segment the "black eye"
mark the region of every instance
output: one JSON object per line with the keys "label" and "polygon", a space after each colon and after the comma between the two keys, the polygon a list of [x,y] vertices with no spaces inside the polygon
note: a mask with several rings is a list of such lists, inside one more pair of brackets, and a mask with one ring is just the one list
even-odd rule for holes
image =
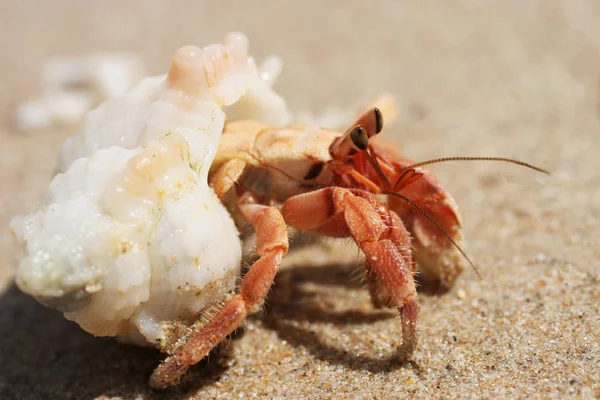
{"label": "black eye", "polygon": [[353,128],[350,133],[351,140],[356,147],[361,150],[366,150],[368,146],[368,135],[363,127],[359,125]]}
{"label": "black eye", "polygon": [[324,167],[324,163],[320,162],[321,163],[316,163],[312,165],[312,166],[304,178],[304,180],[308,180],[316,178],[322,171]]}
{"label": "black eye", "polygon": [[374,108],[375,117],[376,123],[376,133],[380,133],[383,128],[383,117],[381,112],[378,108]]}

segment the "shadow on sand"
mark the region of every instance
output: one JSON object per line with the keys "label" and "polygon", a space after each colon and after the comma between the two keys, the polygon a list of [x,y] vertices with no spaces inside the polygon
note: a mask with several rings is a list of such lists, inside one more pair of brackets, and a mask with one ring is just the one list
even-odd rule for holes
{"label": "shadow on sand", "polygon": [[[337,348],[319,339],[313,330],[301,326],[300,322],[332,324],[340,328],[349,325],[368,325],[381,321],[397,319],[396,309],[372,309],[365,311],[354,309],[339,311],[324,308],[309,299],[318,296],[327,295],[328,288],[339,287],[356,290],[364,288],[364,284],[351,277],[355,274],[356,266],[350,265],[332,265],[316,267],[299,267],[281,271],[277,278],[275,288],[271,294],[266,312],[261,318],[265,327],[276,332],[280,338],[293,346],[306,348],[315,358],[356,370],[364,370],[374,373],[389,372],[399,368],[414,368],[419,374],[419,367],[413,362],[400,362],[393,352],[389,357],[379,358],[375,356],[356,356],[344,348]],[[308,283],[322,287],[318,294],[311,290],[306,290],[302,287]],[[330,297],[329,301],[337,301]]]}
{"label": "shadow on sand", "polygon": [[[164,356],[154,349],[123,345],[111,338],[96,338],[80,329],[75,323],[68,321],[58,312],[44,307],[12,285],[0,297],[0,398],[40,399],[53,398],[58,394],[63,398],[92,398],[102,395],[127,398],[172,399],[183,398],[220,379],[226,370],[225,364],[230,357],[230,346],[222,346],[215,350],[210,357],[192,368],[179,385],[164,392],[154,392],[148,387],[147,378]],[[350,355],[346,349],[333,347],[321,341],[309,330],[300,327],[295,321],[306,321],[312,323],[331,323],[338,326],[368,324],[396,318],[397,312],[391,309],[371,310],[347,310],[342,312],[315,307],[309,298],[320,295],[302,288],[307,282],[326,288],[340,286],[355,291],[363,286],[350,278],[355,266],[326,265],[319,267],[298,267],[281,271],[276,280],[276,289],[271,294],[266,313],[250,317],[261,321],[264,328],[276,331],[279,337],[294,346],[306,348],[314,357],[352,369],[368,370],[373,373],[386,372],[405,367],[419,371],[419,366],[412,362],[399,363],[392,354],[389,358],[361,357]],[[234,340],[244,334],[237,333]]]}
{"label": "shadow on sand", "polygon": [[96,338],[80,329],[76,324],[63,318],[61,313],[44,307],[12,285],[0,297],[0,399],[50,399],[58,396],[62,399],[90,399],[102,395],[127,398],[168,399],[182,398],[210,383],[218,380],[224,370],[222,366],[228,357],[228,346],[220,347],[210,357],[210,362],[202,362],[195,366],[179,386],[161,393],[152,391],[147,384],[148,376],[165,356],[154,349],[123,345],[111,338]]}

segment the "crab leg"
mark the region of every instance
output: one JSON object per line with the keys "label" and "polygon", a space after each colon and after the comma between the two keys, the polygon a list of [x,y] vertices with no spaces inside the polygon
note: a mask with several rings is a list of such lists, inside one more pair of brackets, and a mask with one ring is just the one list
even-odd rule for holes
{"label": "crab leg", "polygon": [[209,182],[215,193],[219,199],[222,199],[225,194],[233,187],[243,173],[246,167],[246,162],[242,160],[234,158],[221,165],[214,173],[210,175]]}
{"label": "crab leg", "polygon": [[[352,237],[366,256],[367,275],[370,280],[371,293],[376,295],[373,300],[376,305],[382,305],[380,294],[389,295],[389,302],[397,307],[401,315],[403,344],[399,351],[400,358],[404,360],[412,354],[417,342],[417,332],[416,327],[419,307],[415,300],[416,292],[413,275],[414,267],[411,254],[410,237],[399,217],[374,195],[366,191],[344,189],[337,187],[330,187],[290,198],[284,203],[282,211],[285,221],[292,226],[301,229],[314,230],[333,237]],[[380,287],[386,293],[379,294]]]}
{"label": "crab leg", "polygon": [[190,366],[200,361],[217,345],[227,336],[240,326],[248,315],[258,311],[262,305],[271,286],[282,259],[288,251],[288,236],[286,226],[280,211],[276,208],[253,204],[240,205],[242,212],[255,228],[257,236],[257,252],[260,257],[250,268],[242,282],[239,294],[234,296],[214,317],[209,323],[190,335],[186,342],[156,368],[149,381],[151,387],[157,389],[163,389],[175,383],[187,370]]}

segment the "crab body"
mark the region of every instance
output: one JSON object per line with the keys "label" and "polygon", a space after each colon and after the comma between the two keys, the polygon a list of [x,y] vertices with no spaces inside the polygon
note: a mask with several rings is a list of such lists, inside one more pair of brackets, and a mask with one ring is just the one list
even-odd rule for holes
{"label": "crab body", "polygon": [[[329,186],[334,186],[366,190],[375,193],[381,193],[386,183],[358,151],[352,160],[336,160],[329,149],[333,143],[340,140],[345,133],[335,130],[295,125],[280,127],[251,120],[243,120],[226,124],[215,159],[210,169],[211,183],[217,192],[226,191],[234,181],[222,173],[239,173],[236,182],[259,196],[265,196],[281,203],[293,196]],[[387,201],[390,208],[399,215],[413,238],[414,254],[419,269],[426,278],[445,288],[449,288],[464,269],[465,263],[460,253],[428,219],[411,205],[395,197],[390,197]],[[434,219],[442,230],[448,233],[457,244],[462,242],[460,215],[456,203],[434,175],[424,168],[415,167],[412,174],[419,177],[402,188],[402,192]],[[397,181],[415,162],[402,156],[392,145],[381,145],[374,138],[369,141],[378,157],[378,164],[384,168],[388,181]]]}
{"label": "crab body", "polygon": [[225,164],[231,162],[239,164],[244,163],[246,168],[238,183],[250,189],[257,194],[269,196],[278,201],[283,201],[292,196],[305,192],[309,189],[327,186],[333,184],[333,175],[330,170],[324,168],[324,164],[332,160],[327,147],[322,143],[330,143],[340,136],[339,132],[323,129],[307,130],[300,126],[290,126],[281,128],[253,121],[236,121],[226,125],[219,146],[216,158],[211,166],[211,176]]}
{"label": "crab body", "polygon": [[[409,358],[417,343],[417,320],[419,307],[416,301],[415,272],[412,237],[398,214],[377,195],[402,190],[410,194],[409,186],[430,173],[423,168],[413,169],[410,161],[384,152],[382,147],[373,143],[372,138],[383,129],[383,117],[378,108],[371,108],[346,132],[294,125],[280,127],[249,120],[232,122],[225,126],[216,156],[209,173],[209,181],[217,196],[223,200],[232,191],[236,196],[232,212],[239,212],[256,230],[258,260],[252,265],[243,280],[237,295],[225,304],[222,310],[160,365],[149,380],[153,387],[162,388],[172,384],[194,363],[205,357],[212,348],[241,324],[246,316],[258,310],[264,301],[282,260],[288,250],[287,226],[313,231],[327,236],[352,238],[366,256],[364,265],[373,303],[376,307],[396,307],[400,315],[403,342],[399,349],[399,358]],[[432,219],[452,215],[450,239],[460,240],[460,225],[455,205],[433,177],[420,187],[424,192],[415,197],[432,215],[426,217]],[[428,237],[439,233],[435,224],[424,233],[430,245],[433,240]],[[440,206],[438,192],[450,200]],[[445,253],[437,248],[433,258]]]}
{"label": "crab body", "polygon": [[[164,388],[174,383],[193,364],[204,358],[212,348],[242,324],[248,315],[257,311],[265,300],[280,265],[289,248],[287,226],[328,236],[353,239],[365,256],[365,274],[373,305],[377,307],[395,307],[400,315],[402,343],[398,349],[398,357],[404,361],[411,356],[417,344],[417,325],[419,309],[415,284],[416,260],[428,277],[444,287],[450,286],[464,268],[463,256],[468,259],[460,247],[462,239],[460,220],[456,204],[434,176],[421,165],[458,159],[440,159],[417,163],[403,157],[392,148],[377,143],[374,138],[383,128],[382,112],[376,107],[364,113],[345,133],[299,125],[273,126],[255,121],[238,121],[226,125],[209,176],[209,181],[219,199],[225,200],[230,192],[234,194],[233,213],[239,212],[256,230],[258,260],[252,264],[243,279],[238,292],[211,320],[196,331],[156,369],[150,379],[151,387]],[[481,159],[511,162],[544,172],[528,164],[509,159],[472,157],[463,159]],[[380,195],[388,195],[388,202],[384,201]]]}

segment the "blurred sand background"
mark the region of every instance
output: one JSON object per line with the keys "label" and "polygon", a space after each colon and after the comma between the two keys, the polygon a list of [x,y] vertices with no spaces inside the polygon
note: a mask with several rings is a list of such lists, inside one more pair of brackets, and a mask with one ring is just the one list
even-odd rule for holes
{"label": "blurred sand background", "polygon": [[600,398],[600,324],[598,313],[600,294],[600,2],[592,0],[468,1],[261,1],[257,2],[143,1],[0,1],[0,97],[2,124],[0,128],[0,225],[4,229],[12,215],[29,211],[48,185],[60,144],[77,127],[61,127],[27,134],[15,132],[9,123],[13,104],[39,96],[41,62],[49,56],[120,50],[139,52],[153,73],[166,72],[172,52],[183,44],[206,45],[220,40],[230,30],[240,30],[249,35],[252,55],[280,54],[286,65],[276,86],[293,108],[318,112],[328,105],[349,106],[387,90],[397,96],[400,106],[399,123],[384,132],[414,159],[475,155],[515,157],[552,170],[550,178],[514,166],[492,163],[449,163],[432,167],[458,202],[463,215],[467,251],[479,267],[483,280],[467,270],[447,295],[421,294],[420,344],[411,363],[399,365],[390,360],[394,343],[400,340],[393,311],[372,309],[366,289],[350,279],[358,260],[353,246],[328,243],[300,249],[291,255],[269,299],[267,314],[253,317],[231,343],[192,370],[180,387],[161,394],[151,393],[145,380],[161,357],[156,351],[120,345],[110,338],[94,338],[21,293],[12,283],[17,250],[5,229],[0,236],[0,399],[98,398],[139,399],[236,398]]}

